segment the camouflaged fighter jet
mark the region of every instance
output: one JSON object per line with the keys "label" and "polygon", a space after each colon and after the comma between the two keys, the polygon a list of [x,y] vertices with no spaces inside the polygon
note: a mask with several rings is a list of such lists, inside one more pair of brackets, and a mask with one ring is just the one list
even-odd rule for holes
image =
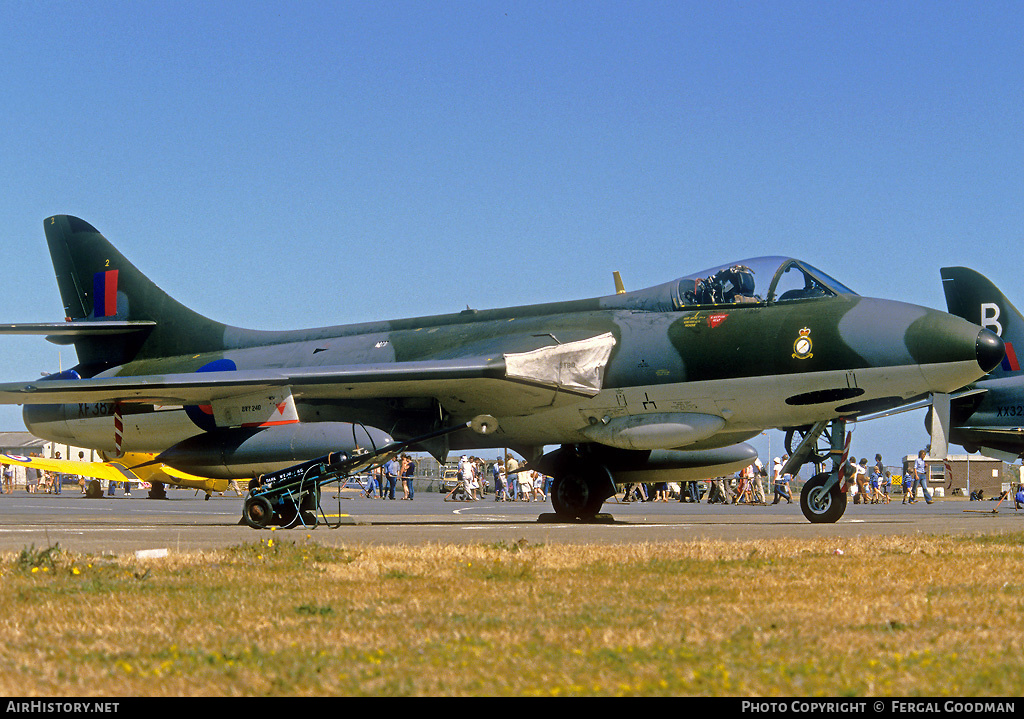
{"label": "camouflaged fighter jet", "polygon": [[[67,322],[2,326],[1,332],[44,334],[53,342],[75,345],[78,366],[40,381],[0,384],[0,402],[25,404],[24,422],[35,436],[107,451],[159,452],[158,460],[181,471],[210,476],[258,475],[334,451],[379,447],[391,440],[432,437],[417,447],[443,460],[451,449],[509,446],[553,479],[552,504],[562,518],[592,519],[619,483],[681,481],[726,475],[753,462],[757,452],[745,442],[769,427],[818,427],[831,420],[892,407],[935,392],[949,392],[979,378],[1003,359],[1003,344],[995,334],[949,314],[909,304],[861,297],[824,273],[794,258],[770,257],[732,263],[645,289],[591,299],[296,331],[259,331],[227,326],[197,314],[170,298],[131,264],[91,225],[73,216],[53,216],[43,222]],[[825,473],[808,482],[815,490],[805,514],[813,521],[835,521],[845,507],[845,494]],[[477,415],[494,416],[500,429],[486,438],[465,430],[437,437],[438,429],[462,425]]]}
{"label": "camouflaged fighter jet", "polygon": [[[1005,354],[1000,364],[987,376],[951,396],[949,410],[948,440],[962,446],[970,453],[979,451],[1011,463],[1024,454],[1024,376],[1016,349],[1024,346],[1024,317],[992,282],[976,271],[962,267],[947,267],[940,270],[948,311],[988,329],[1002,338],[1005,346]],[[925,422],[930,425],[932,409]]]}

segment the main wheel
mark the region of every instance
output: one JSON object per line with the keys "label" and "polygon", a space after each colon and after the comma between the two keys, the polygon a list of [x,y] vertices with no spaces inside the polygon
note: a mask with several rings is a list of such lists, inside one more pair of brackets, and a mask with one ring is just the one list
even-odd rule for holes
{"label": "main wheel", "polygon": [[244,501],[243,508],[243,519],[247,525],[253,528],[260,529],[266,528],[270,523],[273,517],[273,509],[269,500],[262,496],[250,496]]}
{"label": "main wheel", "polygon": [[598,462],[579,458],[574,460],[554,478],[550,495],[553,508],[557,514],[567,519],[589,521],[597,515],[614,486],[610,475],[606,467]]}
{"label": "main wheel", "polygon": [[841,491],[841,486],[837,483],[830,490],[826,491],[824,486],[830,475],[827,471],[813,476],[804,484],[800,497],[800,506],[805,517],[812,523],[836,523],[844,513],[847,503],[847,494]]}

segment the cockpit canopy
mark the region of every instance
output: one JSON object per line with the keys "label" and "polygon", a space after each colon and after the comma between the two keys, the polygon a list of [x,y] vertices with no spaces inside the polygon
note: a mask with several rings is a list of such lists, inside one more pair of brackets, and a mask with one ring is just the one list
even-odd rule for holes
{"label": "cockpit canopy", "polygon": [[683,306],[738,303],[774,303],[856,293],[821,271],[796,259],[781,257],[761,257],[730,264],[693,274],[679,280],[679,298]]}
{"label": "cockpit canopy", "polygon": [[786,257],[770,256],[744,260],[692,274],[672,282],[621,296],[621,305],[656,311],[668,311],[707,306],[736,305],[764,305],[843,295],[857,295],[852,290],[823,272],[799,260]]}

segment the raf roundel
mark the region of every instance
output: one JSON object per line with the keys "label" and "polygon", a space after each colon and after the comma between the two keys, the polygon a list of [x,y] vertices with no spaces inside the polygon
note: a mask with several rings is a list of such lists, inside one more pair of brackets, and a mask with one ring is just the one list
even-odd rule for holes
{"label": "raf roundel", "polygon": [[813,345],[810,335],[811,330],[805,327],[799,330],[799,335],[794,344],[793,357],[799,359],[808,359],[813,357],[812,351]]}

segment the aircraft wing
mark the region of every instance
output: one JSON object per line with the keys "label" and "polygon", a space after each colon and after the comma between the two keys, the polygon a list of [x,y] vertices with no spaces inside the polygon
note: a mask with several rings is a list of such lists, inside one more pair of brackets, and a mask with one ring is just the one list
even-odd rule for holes
{"label": "aircraft wing", "polygon": [[[212,481],[207,478],[201,477],[180,471],[169,466],[161,464],[160,471],[172,478],[176,479],[180,482],[186,482],[194,484],[202,483]],[[228,480],[221,480],[226,487]]]}
{"label": "aircraft wing", "polygon": [[442,402],[457,402],[461,410],[471,413],[511,414],[557,404],[563,399],[595,396],[601,389],[605,368],[616,340],[608,333],[590,339],[544,347],[532,351],[483,357],[321,367],[304,367],[70,379],[0,384],[0,404],[52,404],[117,401],[172,405],[197,405],[274,388],[289,388],[294,397],[338,400],[393,397],[433,397]]}
{"label": "aircraft wing", "polygon": [[[168,483],[178,486],[212,492],[225,492],[229,486],[229,480],[225,479],[206,478],[180,471],[162,463],[159,467],[159,472],[166,476]],[[246,481],[239,479],[243,486]]]}
{"label": "aircraft wing", "polygon": [[6,464],[34,468],[45,471],[86,476],[120,482],[127,481],[135,483],[143,482],[136,474],[126,467],[118,463],[80,462],[82,461],[29,457],[18,455],[0,454],[0,464]]}

